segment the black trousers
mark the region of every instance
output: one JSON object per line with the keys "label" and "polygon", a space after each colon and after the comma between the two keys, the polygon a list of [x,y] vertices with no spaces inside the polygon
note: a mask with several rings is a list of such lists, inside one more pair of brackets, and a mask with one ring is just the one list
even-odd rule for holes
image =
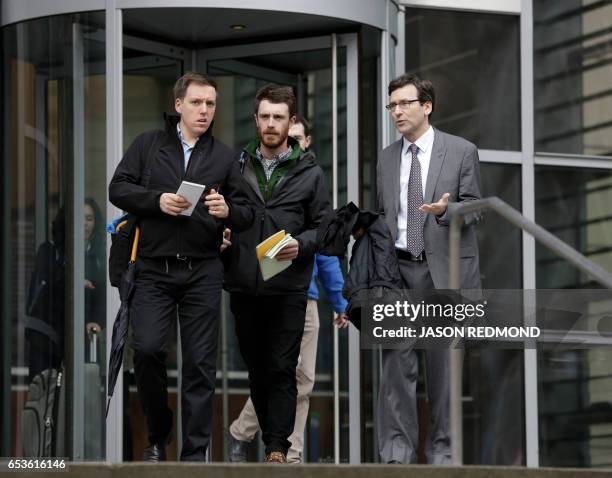
{"label": "black trousers", "polygon": [[294,429],[297,396],[296,371],[304,325],[307,300],[306,291],[302,294],[292,294],[273,296],[253,296],[245,294],[232,293],[230,297],[230,306],[236,322],[236,331],[241,352],[248,368],[251,397],[258,419],[267,454],[274,451],[280,451],[286,454],[291,444],[288,439]]}
{"label": "black trousers", "polygon": [[219,315],[223,270],[220,259],[180,260],[176,258],[139,258],[137,262],[138,271],[135,290],[130,309],[133,330],[132,341],[136,381],[140,400],[146,417],[150,443],[164,443],[169,436],[172,428],[172,415],[167,402],[167,379],[166,362],[169,336],[178,316],[182,350],[182,442],[181,461],[203,461],[210,440],[212,416],[212,406],[215,388]]}

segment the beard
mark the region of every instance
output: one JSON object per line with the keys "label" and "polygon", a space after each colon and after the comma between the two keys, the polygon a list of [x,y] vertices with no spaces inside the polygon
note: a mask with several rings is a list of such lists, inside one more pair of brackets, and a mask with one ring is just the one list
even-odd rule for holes
{"label": "beard", "polygon": [[289,127],[282,130],[271,130],[258,128],[258,135],[262,144],[266,147],[271,149],[275,149],[286,143],[288,136]]}

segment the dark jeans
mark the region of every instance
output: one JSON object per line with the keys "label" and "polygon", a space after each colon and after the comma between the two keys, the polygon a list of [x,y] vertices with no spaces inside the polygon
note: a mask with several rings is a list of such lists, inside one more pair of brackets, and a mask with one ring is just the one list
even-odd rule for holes
{"label": "dark jeans", "polygon": [[147,420],[150,443],[164,443],[172,430],[172,415],[167,403],[167,380],[166,361],[169,336],[178,316],[182,349],[182,441],[181,461],[203,461],[210,439],[212,415],[212,404],[215,388],[219,315],[223,268],[219,259],[180,260],[176,258],[139,258],[137,262],[138,272],[135,290],[130,309],[133,330],[132,343],[135,352],[134,365],[139,396]]}
{"label": "dark jeans", "polygon": [[251,396],[258,419],[267,454],[274,451],[280,451],[286,454],[291,444],[288,439],[294,428],[297,395],[296,370],[304,327],[307,297],[305,292],[301,294],[292,294],[273,296],[254,296],[232,292],[230,299],[230,305],[236,321],[236,331],[242,355],[248,367]]}

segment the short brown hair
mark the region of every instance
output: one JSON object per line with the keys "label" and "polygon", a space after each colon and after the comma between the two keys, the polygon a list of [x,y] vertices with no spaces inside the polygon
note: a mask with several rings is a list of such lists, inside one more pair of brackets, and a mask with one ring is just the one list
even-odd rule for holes
{"label": "short brown hair", "polygon": [[291,87],[289,86],[277,86],[279,85],[268,84],[259,89],[255,96],[254,109],[255,114],[257,115],[261,101],[266,100],[271,103],[278,104],[283,103],[287,104],[289,112],[289,116],[292,117],[296,115],[296,98]]}
{"label": "short brown hair", "polygon": [[210,86],[217,90],[217,84],[214,80],[207,76],[196,72],[187,72],[176,81],[173,90],[175,99],[184,99],[188,88],[191,83],[197,83],[195,84]]}
{"label": "short brown hair", "polygon": [[414,74],[404,74],[391,81],[388,86],[388,94],[389,96],[396,90],[408,85],[414,85],[417,91],[417,97],[421,104],[428,101],[432,104],[432,110],[429,116],[430,120],[435,107],[435,92],[434,87],[431,81],[422,79]]}

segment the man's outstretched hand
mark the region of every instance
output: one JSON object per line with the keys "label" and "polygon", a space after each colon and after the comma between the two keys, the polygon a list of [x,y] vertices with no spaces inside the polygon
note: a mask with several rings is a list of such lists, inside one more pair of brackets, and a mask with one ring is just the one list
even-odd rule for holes
{"label": "man's outstretched hand", "polygon": [[436,216],[442,216],[446,212],[448,205],[448,201],[449,193],[444,193],[440,199],[436,203],[424,204],[418,208],[421,212],[428,213],[432,214]]}

